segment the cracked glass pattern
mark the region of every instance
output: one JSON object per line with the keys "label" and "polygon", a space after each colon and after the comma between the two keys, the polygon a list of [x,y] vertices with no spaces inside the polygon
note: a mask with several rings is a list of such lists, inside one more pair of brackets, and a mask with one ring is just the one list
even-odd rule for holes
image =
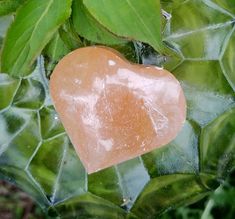
{"label": "cracked glass pattern", "polygon": [[[185,1],[173,0],[171,1],[162,1],[163,9],[171,15],[164,28],[164,40],[167,52],[165,57],[161,56],[140,42],[137,51],[141,63],[158,64],[164,59],[164,68],[172,72],[180,81],[185,92],[188,106],[187,121],[179,135],[168,145],[142,156],[93,174],[87,175],[66,134],[51,103],[48,87],[48,81],[45,75],[43,57],[38,58],[37,67],[31,75],[18,79],[13,78],[4,73],[0,73],[0,178],[7,180],[17,185],[29,194],[52,216],[59,216],[63,218],[98,218],[102,219],[123,218],[155,218],[169,209],[194,202],[211,193],[235,166],[235,97],[234,93],[235,85],[234,69],[235,45],[235,2],[228,0],[197,0]],[[2,39],[4,34],[0,33]]]}

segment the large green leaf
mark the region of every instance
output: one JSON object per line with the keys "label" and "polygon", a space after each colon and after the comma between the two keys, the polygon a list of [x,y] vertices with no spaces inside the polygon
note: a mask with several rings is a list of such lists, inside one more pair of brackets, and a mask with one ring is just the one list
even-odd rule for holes
{"label": "large green leaf", "polygon": [[9,74],[15,76],[23,76],[29,74],[32,66],[35,60],[45,46],[58,28],[70,15],[71,0],[53,0],[45,1],[29,0],[17,11],[16,17],[9,30],[3,47],[2,56],[1,71]]}
{"label": "large green leaf", "polygon": [[108,44],[118,44],[123,43],[126,41],[123,39],[119,38],[107,30],[93,18],[83,4],[82,0],[74,0],[72,10],[73,8],[72,18],[74,26],[77,32],[82,36],[91,41],[99,43]]}
{"label": "large green leaf", "polygon": [[[176,138],[166,146],[139,157],[101,171],[88,176],[65,132],[56,112],[53,108],[48,90],[48,83],[42,57],[38,59],[37,67],[32,74],[26,77],[17,79],[5,74],[0,74],[0,177],[16,184],[30,194],[52,216],[59,216],[63,218],[105,218],[109,219],[126,218],[155,218],[171,208],[189,204],[203,198],[217,188],[235,164],[234,147],[235,120],[234,67],[233,59],[234,55],[234,17],[223,8],[221,4],[217,5],[211,1],[183,1],[173,0],[164,2],[163,7],[165,11],[171,14],[172,18],[168,20],[164,32],[165,45],[169,52],[169,56],[165,57],[159,55],[147,45],[136,43],[135,48],[123,46],[122,51],[128,57],[140,57],[142,62],[148,64],[159,64],[166,60],[165,67],[170,70],[181,82],[186,95],[188,109],[187,120],[182,130]],[[52,40],[45,51],[54,59],[61,52],[53,53],[53,51],[62,51]],[[55,35],[67,45],[69,36],[64,28],[63,34]]]}
{"label": "large green leaf", "polygon": [[158,51],[162,51],[161,32],[161,25],[160,4],[160,0],[144,0],[146,1],[138,0],[114,0],[110,1],[100,0],[92,1],[94,0],[83,0],[83,3],[94,18],[109,30],[115,34],[119,36],[126,37],[130,39],[142,41],[148,43],[154,47]]}

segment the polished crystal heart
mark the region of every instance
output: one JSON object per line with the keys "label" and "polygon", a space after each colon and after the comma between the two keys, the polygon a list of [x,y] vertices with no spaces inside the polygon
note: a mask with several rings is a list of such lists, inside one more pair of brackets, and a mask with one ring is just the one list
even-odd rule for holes
{"label": "polished crystal heart", "polygon": [[130,159],[164,145],[174,139],[184,123],[186,114],[186,107],[185,98],[180,84],[172,74],[167,71],[157,67],[132,64],[127,61],[116,51],[106,47],[85,47],[74,51],[63,58],[56,67],[51,77],[50,84],[50,91],[56,109],[68,135],[88,173],[91,173],[121,162]]}

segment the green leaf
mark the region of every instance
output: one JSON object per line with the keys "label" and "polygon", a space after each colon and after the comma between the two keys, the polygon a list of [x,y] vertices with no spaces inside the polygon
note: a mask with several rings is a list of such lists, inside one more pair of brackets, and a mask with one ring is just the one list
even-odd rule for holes
{"label": "green leaf", "polygon": [[139,55],[136,51],[135,47],[135,43],[131,42],[127,42],[129,43],[115,45],[111,45],[110,47],[118,51],[122,54],[123,54],[125,58],[131,62],[135,63],[139,63]]}
{"label": "green leaf", "polygon": [[0,16],[6,15],[16,11],[17,8],[27,0],[0,0]]}
{"label": "green leaf", "polygon": [[84,4],[88,10],[95,19],[109,30],[115,34],[119,36],[126,37],[130,39],[141,41],[148,43],[153,46],[156,50],[160,52],[162,51],[161,30],[161,23],[160,0],[148,0],[144,1],[140,0],[125,0],[121,1],[117,0],[108,1],[100,0],[95,1],[91,0],[83,0]]}
{"label": "green leaf", "polygon": [[82,42],[79,36],[76,32],[72,23],[71,17],[60,27],[59,32],[60,36],[66,46],[71,50],[73,50],[82,46]]}
{"label": "green leaf", "polygon": [[70,13],[71,0],[58,0],[40,1],[40,3],[36,0],[30,0],[20,8],[16,15],[15,21],[12,24],[7,34],[2,53],[2,59],[1,68],[2,72],[8,73],[14,76],[23,76],[29,74],[32,66],[36,58],[51,38],[60,25],[69,17]]}
{"label": "green leaf", "polygon": [[61,38],[59,33],[57,31],[52,39],[45,48],[43,52],[45,59],[46,65],[45,63],[46,67],[47,76],[50,75],[54,68],[61,58],[67,54],[71,51],[64,42]]}
{"label": "green leaf", "polygon": [[82,0],[74,0],[72,10],[73,8],[72,19],[73,23],[76,31],[83,37],[91,41],[99,43],[108,44],[118,44],[123,43],[126,41],[123,39],[119,38],[107,30],[93,18],[83,4]]}
{"label": "green leaf", "polygon": [[47,78],[51,74],[54,69],[54,68],[61,58],[70,52],[82,46],[82,44],[81,40],[78,35],[75,31],[70,18],[59,28],[59,29],[54,35],[43,51],[43,53],[45,60],[45,65]]}

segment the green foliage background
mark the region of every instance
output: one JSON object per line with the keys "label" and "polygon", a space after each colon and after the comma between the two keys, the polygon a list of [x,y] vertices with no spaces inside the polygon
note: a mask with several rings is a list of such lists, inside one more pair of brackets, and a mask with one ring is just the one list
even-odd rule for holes
{"label": "green foliage background", "polygon": [[[17,185],[33,197],[42,208],[51,216],[65,218],[146,218],[167,217],[171,214],[187,215],[187,207],[168,214],[163,214],[171,209],[194,203],[213,193],[221,184],[226,185],[225,180],[235,165],[235,73],[235,49],[235,2],[228,0],[167,0],[163,1],[149,0],[114,0],[110,1],[100,0],[45,0],[40,1],[34,0],[19,1],[15,0],[0,1],[0,15],[14,14],[0,18],[0,32],[2,40],[0,86],[0,177]],[[187,99],[187,120],[182,131],[169,145],[137,158],[112,167],[91,175],[87,175],[71,144],[53,107],[48,89],[49,77],[56,63],[65,55],[73,49],[94,44],[108,45],[118,50],[131,61],[145,64],[162,65],[169,70],[180,80]],[[216,199],[210,199],[203,214],[210,216],[211,206],[216,206]],[[218,200],[222,199],[226,186],[217,190]]]}

